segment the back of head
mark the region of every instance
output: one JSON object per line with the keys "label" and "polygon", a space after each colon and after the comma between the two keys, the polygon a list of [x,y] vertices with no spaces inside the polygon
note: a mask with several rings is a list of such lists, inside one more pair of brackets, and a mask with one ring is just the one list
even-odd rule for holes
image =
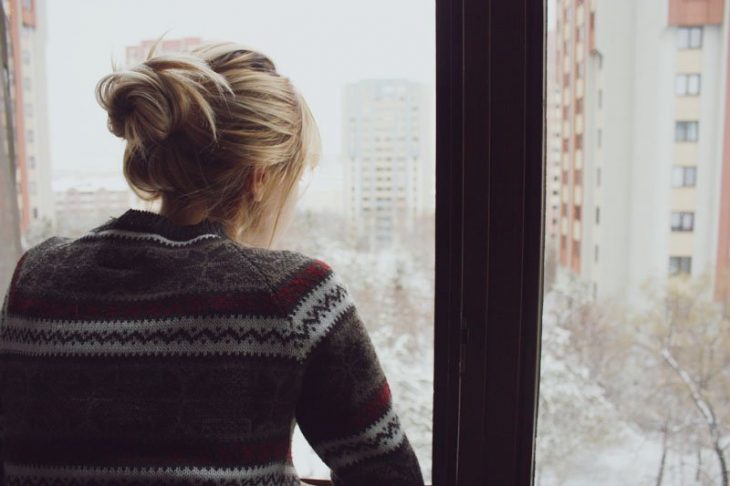
{"label": "back of head", "polygon": [[[127,70],[116,70],[100,79],[96,89],[97,100],[108,113],[108,126],[111,132],[127,141],[123,163],[124,174],[131,187],[143,200],[161,199],[169,214],[191,213],[223,224],[236,240],[247,230],[255,231],[278,202],[266,197],[276,185],[288,194],[307,166],[314,166],[319,158],[320,142],[318,129],[307,104],[288,78],[277,73],[274,63],[261,53],[235,43],[208,43],[186,53],[153,56],[154,47],[144,62]],[[248,190],[253,172],[257,168],[265,169],[268,176],[261,200],[254,199]]]}

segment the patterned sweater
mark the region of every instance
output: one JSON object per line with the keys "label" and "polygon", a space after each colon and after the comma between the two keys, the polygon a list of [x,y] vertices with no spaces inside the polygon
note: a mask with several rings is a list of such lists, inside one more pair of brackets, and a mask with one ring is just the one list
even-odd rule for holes
{"label": "patterned sweater", "polygon": [[361,318],[344,284],[326,263],[295,252],[243,247],[227,237],[220,224],[207,220],[194,225],[177,225],[158,213],[131,209],[77,239],[52,237],[26,251],[19,260],[3,302],[0,324],[0,401],[3,426],[1,446],[4,485],[169,484],[274,486],[300,484],[291,459],[291,440],[295,423],[331,471],[334,485],[424,485],[417,461],[392,405],[388,384]]}

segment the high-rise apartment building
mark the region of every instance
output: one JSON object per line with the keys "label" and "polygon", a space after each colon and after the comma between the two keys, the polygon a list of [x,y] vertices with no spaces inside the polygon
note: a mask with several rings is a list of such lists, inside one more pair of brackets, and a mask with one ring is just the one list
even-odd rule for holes
{"label": "high-rise apartment building", "polygon": [[546,76],[546,140],[545,144],[546,186],[545,224],[546,242],[545,251],[557,252],[559,247],[560,225],[561,157],[562,153],[561,144],[561,85],[558,78],[559,73],[555,48],[555,39],[556,35],[554,31],[549,31],[547,37]]}
{"label": "high-rise apartment building", "polygon": [[727,123],[728,75],[728,0],[558,0],[556,9],[558,62],[562,89],[562,158],[560,232],[560,263],[594,284],[598,295],[630,297],[646,279],[685,273],[696,275],[708,273],[718,278],[730,264],[730,209],[728,176],[730,128]]}
{"label": "high-rise apartment building", "polygon": [[365,80],[345,86],[343,93],[343,143],[345,171],[345,206],[350,226],[347,231],[360,245],[375,248],[388,246],[397,240],[400,231],[410,232],[420,216],[434,211],[434,160],[432,146],[433,138],[429,100],[426,86],[415,82],[397,79],[393,80]]}
{"label": "high-rise apartment building", "polygon": [[[18,203],[20,234],[23,248],[36,242],[33,234],[41,232],[43,228],[52,228],[54,224],[54,206],[51,188],[51,167],[48,130],[45,47],[46,43],[46,0],[6,0],[3,5],[6,17],[10,95],[13,112],[11,118],[14,131],[15,172]],[[0,123],[5,137],[6,119],[4,115]]]}

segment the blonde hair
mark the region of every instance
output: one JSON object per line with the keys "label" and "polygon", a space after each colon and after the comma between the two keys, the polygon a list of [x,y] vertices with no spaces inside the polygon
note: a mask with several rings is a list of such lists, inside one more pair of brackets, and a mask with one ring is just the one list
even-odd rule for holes
{"label": "blonde hair", "polygon": [[[246,232],[259,230],[272,205],[271,194],[274,187],[282,184],[283,191],[270,241],[274,236],[284,201],[306,168],[316,166],[320,156],[320,137],[317,125],[307,103],[287,77],[279,74],[273,62],[264,54],[236,43],[208,43],[194,49],[189,53],[153,55],[160,38],[153,46],[144,62],[127,70],[113,68],[113,72],[103,77],[96,86],[96,99],[108,113],[108,127],[111,132],[127,141],[123,159],[123,172],[130,186],[140,198],[150,201],[160,198],[172,213],[196,212],[213,221],[221,222],[236,241]],[[263,168],[268,175],[262,188],[263,199],[257,202],[247,190],[255,168]]]}

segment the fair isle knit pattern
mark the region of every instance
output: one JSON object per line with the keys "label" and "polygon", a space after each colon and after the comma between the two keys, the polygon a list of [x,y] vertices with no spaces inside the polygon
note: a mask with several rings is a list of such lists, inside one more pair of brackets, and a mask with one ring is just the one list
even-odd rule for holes
{"label": "fair isle knit pattern", "polygon": [[333,484],[340,486],[381,485],[424,485],[415,455],[395,413],[388,384],[358,311],[343,283],[326,263],[295,252],[245,247],[228,238],[220,224],[207,220],[194,225],[178,225],[158,213],[131,209],[79,238],[52,237],[26,251],[18,261],[0,313],[0,399],[2,476],[6,485],[222,485],[277,486],[300,484],[291,459],[291,439],[295,423],[332,471]]}

